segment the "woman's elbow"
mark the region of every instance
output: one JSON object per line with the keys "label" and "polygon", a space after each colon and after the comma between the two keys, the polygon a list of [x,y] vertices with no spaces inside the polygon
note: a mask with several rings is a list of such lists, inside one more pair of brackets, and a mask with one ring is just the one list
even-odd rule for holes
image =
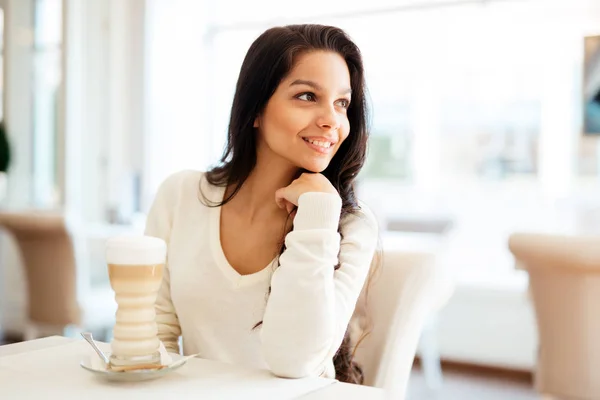
{"label": "woman's elbow", "polygon": [[310,371],[302,366],[290,365],[286,365],[284,364],[276,365],[275,364],[270,366],[270,371],[276,376],[282,378],[294,379],[298,379],[305,378],[311,376]]}
{"label": "woman's elbow", "polygon": [[266,357],[266,362],[269,369],[274,375],[283,378],[296,379],[305,378],[311,376],[315,376],[314,369],[310,362],[299,360],[295,360],[289,357],[279,355],[275,355],[270,357]]}

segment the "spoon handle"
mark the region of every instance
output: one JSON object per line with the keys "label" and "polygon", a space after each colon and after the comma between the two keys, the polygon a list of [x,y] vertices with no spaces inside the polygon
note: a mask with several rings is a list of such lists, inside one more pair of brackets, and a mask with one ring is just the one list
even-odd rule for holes
{"label": "spoon handle", "polygon": [[169,365],[168,367],[171,368],[173,368],[185,363],[186,362],[190,359],[196,357],[200,354],[198,353],[196,354],[185,356]]}
{"label": "spoon handle", "polygon": [[80,334],[92,347],[104,362],[106,365],[110,365],[110,361],[108,357],[99,349],[94,340],[93,337],[92,333],[88,332],[84,332]]}

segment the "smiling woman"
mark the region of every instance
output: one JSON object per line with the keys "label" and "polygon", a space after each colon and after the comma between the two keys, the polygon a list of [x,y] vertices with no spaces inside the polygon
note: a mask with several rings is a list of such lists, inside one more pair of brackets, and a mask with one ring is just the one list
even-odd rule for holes
{"label": "smiling woman", "polygon": [[271,369],[276,375],[294,378],[320,375],[356,383],[362,382],[361,370],[352,360],[352,345],[347,329],[360,292],[367,278],[376,247],[378,233],[374,215],[356,200],[353,183],[365,160],[367,138],[363,66],[359,50],[343,31],[335,27],[318,25],[292,25],[269,29],[257,38],[248,51],[241,68],[232,105],[227,145],[220,163],[206,173],[190,171],[173,175],[162,185],[148,218],[147,234],[164,239],[168,244],[169,260],[156,306],[159,336],[169,350],[178,351],[178,337],[182,335],[185,354],[200,353],[202,357]]}
{"label": "smiling woman", "polygon": [[255,120],[254,127],[261,130],[257,151],[266,151],[265,147],[287,159],[292,164],[312,172],[322,172],[348,135],[350,129],[347,113],[350,102],[350,76],[345,60],[339,54],[321,50],[306,53],[298,56],[294,67],[289,74],[280,84],[268,103],[263,113]]}

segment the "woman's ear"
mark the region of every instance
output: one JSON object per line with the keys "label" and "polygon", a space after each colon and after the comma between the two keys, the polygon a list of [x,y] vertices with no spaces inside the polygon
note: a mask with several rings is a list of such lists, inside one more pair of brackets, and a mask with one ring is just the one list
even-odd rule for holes
{"label": "woman's ear", "polygon": [[254,121],[253,127],[255,128],[259,128],[259,116],[257,116]]}

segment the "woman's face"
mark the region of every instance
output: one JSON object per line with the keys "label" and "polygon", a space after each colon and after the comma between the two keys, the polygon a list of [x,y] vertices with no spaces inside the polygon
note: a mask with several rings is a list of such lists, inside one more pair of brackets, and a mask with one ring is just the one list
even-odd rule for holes
{"label": "woman's face", "polygon": [[350,74],[345,60],[337,53],[325,51],[311,51],[298,56],[295,66],[279,85],[267,104],[264,111],[255,121],[254,125],[258,130],[258,157],[269,155],[281,157],[295,167],[302,168],[312,172],[321,172],[326,169],[329,163],[349,133],[350,127],[347,112],[351,99],[351,89]]}

